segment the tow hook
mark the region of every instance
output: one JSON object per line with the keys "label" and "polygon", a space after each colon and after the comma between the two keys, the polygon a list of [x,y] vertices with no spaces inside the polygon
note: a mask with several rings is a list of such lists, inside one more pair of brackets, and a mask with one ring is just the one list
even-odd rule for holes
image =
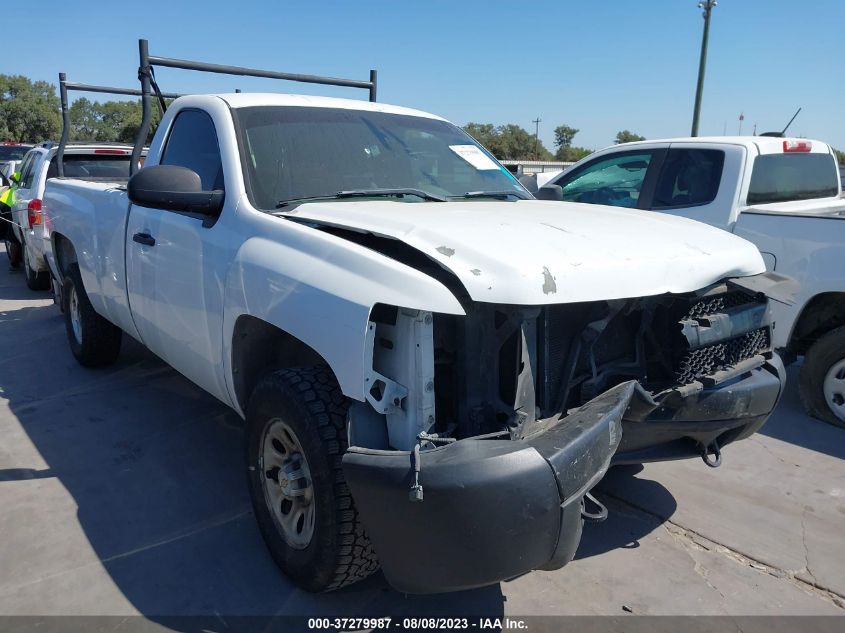
{"label": "tow hook", "polygon": [[721,464],[721,452],[717,440],[713,440],[709,445],[700,444],[701,458],[708,467],[715,468],[719,467]]}
{"label": "tow hook", "polygon": [[[608,518],[608,509],[589,492],[585,494],[581,512],[582,517],[586,522],[597,523],[602,522]],[[587,506],[588,502],[595,507],[595,511],[593,512],[587,510]]]}
{"label": "tow hook", "polygon": [[414,481],[409,492],[409,500],[412,502],[422,502],[424,497],[424,493],[422,485],[419,482],[419,477],[421,468],[420,445],[419,438],[414,447],[412,454],[414,479]]}
{"label": "tow hook", "polygon": [[436,434],[429,434],[422,431],[417,437],[411,456],[412,460],[413,483],[409,491],[409,501],[416,503],[424,501],[424,490],[419,480],[421,469],[421,446],[423,442],[447,444],[455,442],[455,438],[449,437],[441,437]]}

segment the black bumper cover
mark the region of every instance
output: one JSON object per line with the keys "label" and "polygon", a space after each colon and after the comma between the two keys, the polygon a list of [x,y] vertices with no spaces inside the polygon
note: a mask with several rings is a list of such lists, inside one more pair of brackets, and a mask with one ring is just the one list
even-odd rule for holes
{"label": "black bumper cover", "polygon": [[684,398],[671,396],[661,400],[658,407],[642,419],[631,419],[629,414],[623,422],[623,438],[613,461],[614,465],[687,458],[701,455],[701,446],[710,446],[714,441],[721,447],[751,435],[763,425],[775,408],[781,397],[786,378],[784,366],[777,354],[773,354],[764,364],[729,382],[708,388]]}
{"label": "black bumper cover", "polygon": [[343,458],[344,473],[369,536],[380,559],[385,576],[394,588],[405,593],[427,593],[453,591],[483,586],[539,568],[555,569],[572,560],[581,537],[583,497],[605,473],[621,437],[621,420],[632,399],[640,392],[635,382],[627,382],[609,390],[550,427],[524,440],[466,439],[421,453],[420,483],[424,489],[424,501],[410,502],[408,493],[414,481],[411,452],[382,451],[351,447]]}

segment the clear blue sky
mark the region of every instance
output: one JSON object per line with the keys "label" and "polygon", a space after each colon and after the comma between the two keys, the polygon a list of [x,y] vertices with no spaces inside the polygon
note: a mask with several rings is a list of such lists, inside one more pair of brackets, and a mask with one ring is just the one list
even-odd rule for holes
{"label": "clear blue sky", "polygon": [[[17,55],[4,51],[0,70],[55,82],[60,70],[74,81],[136,87],[137,38],[148,38],[152,54],[297,72],[366,79],[370,67],[379,70],[379,100],[431,111],[462,125],[468,122],[516,123],[533,132],[532,120],[541,117],[540,137],[551,150],[552,129],[563,122],[580,129],[574,144],[596,149],[611,143],[617,131],[626,128],[651,138],[689,134],[702,26],[697,0],[417,1],[294,2],[284,1],[79,1],[36,0],[16,29]],[[744,133],[780,129],[799,106],[804,108],[789,133],[823,139],[845,150],[845,4],[842,0],[721,0],[713,15],[700,133],[737,133],[739,113],[745,112]],[[229,91],[234,89],[303,92],[355,97],[359,91],[159,69],[161,89],[179,92]]]}

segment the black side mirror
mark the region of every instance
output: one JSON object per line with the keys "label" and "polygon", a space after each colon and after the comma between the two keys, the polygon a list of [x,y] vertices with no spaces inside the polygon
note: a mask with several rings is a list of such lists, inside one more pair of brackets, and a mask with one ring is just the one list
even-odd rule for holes
{"label": "black side mirror", "polygon": [[542,200],[563,201],[563,190],[561,186],[557,185],[546,185],[542,187],[534,194],[536,198]]}
{"label": "black side mirror", "polygon": [[223,190],[203,191],[200,176],[192,170],[185,167],[173,165],[157,165],[143,168],[130,178],[127,188],[130,201],[137,206],[183,212],[187,212],[216,217],[221,211],[224,200]]}
{"label": "black side mirror", "polygon": [[530,193],[535,194],[538,190],[537,179],[536,174],[524,174],[517,179]]}

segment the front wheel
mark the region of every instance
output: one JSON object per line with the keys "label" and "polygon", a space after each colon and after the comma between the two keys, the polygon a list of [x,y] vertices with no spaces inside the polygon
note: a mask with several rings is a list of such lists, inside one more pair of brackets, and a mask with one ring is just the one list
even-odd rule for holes
{"label": "front wheel", "polygon": [[817,340],[806,353],[800,375],[799,389],[802,401],[807,412],[812,416],[837,426],[845,427],[845,325],[829,332]]}
{"label": "front wheel", "polygon": [[316,592],[336,589],[367,577],[379,568],[378,561],[361,523],[342,471],[341,458],[347,447],[346,424],[347,403],[334,378],[325,367],[282,370],[268,374],[257,386],[250,397],[246,418],[246,455],[250,494],[259,528],[274,560],[295,583],[306,590]]}
{"label": "front wheel", "polygon": [[122,331],[97,313],[91,304],[82,282],[78,266],[72,263],[64,280],[62,295],[63,307],[67,336],[73,355],[80,364],[87,367],[98,367],[111,364],[116,361],[121,347]]}

